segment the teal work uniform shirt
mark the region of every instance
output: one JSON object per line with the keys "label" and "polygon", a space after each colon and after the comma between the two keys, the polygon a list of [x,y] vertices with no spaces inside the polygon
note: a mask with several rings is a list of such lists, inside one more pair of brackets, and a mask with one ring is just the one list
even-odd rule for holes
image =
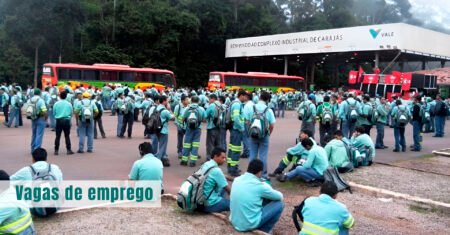
{"label": "teal work uniform shirt", "polygon": [[359,126],[362,125],[371,125],[371,124],[368,119],[368,117],[370,114],[372,110],[372,106],[371,103],[364,103],[360,106],[360,110],[359,112],[360,114],[357,119],[357,124],[355,124]]}
{"label": "teal work uniform shirt", "polygon": [[[271,125],[275,124],[276,120],[273,112],[272,109],[268,108],[268,107],[264,101],[259,101],[258,103],[254,105],[255,108],[257,112],[261,113],[267,108],[266,114],[265,115],[269,125]],[[254,112],[253,105],[248,108],[244,108],[244,119],[249,122],[251,122],[253,118]],[[251,125],[251,123],[248,124]]]}
{"label": "teal work uniform shirt", "polygon": [[308,156],[306,161],[303,165],[303,167],[307,168],[311,168],[316,171],[319,175],[323,175],[323,172],[327,169],[329,164],[326,152],[322,147],[315,145],[309,151]]}
{"label": "teal work uniform shirt", "polygon": [[[10,177],[11,183],[13,183],[13,181],[31,181],[33,178],[32,169],[28,166],[24,167],[11,176]],[[39,161],[32,164],[32,166],[37,172],[47,172],[49,163],[45,161]],[[51,164],[51,171],[56,178],[58,182],[63,180],[63,175],[60,169],[57,165]]]}
{"label": "teal work uniform shirt", "polygon": [[353,98],[351,97],[341,102],[341,104],[339,108],[339,118],[344,121],[348,120],[348,116],[350,113],[350,109],[353,104],[355,108],[358,112],[360,109],[360,103]]}
{"label": "teal work uniform shirt", "polygon": [[235,229],[239,231],[247,231],[255,229],[260,224],[263,206],[262,204],[264,199],[275,201],[282,201],[283,197],[282,193],[274,189],[267,183],[261,181],[258,177],[253,174],[247,172],[244,174],[236,178],[233,183],[230,196],[230,214],[229,219]]}
{"label": "teal work uniform shirt", "polygon": [[[12,189],[14,188],[10,188],[0,193],[0,228],[14,223],[28,215],[31,216],[28,207],[26,203],[17,200],[15,190]],[[30,225],[22,227],[22,231],[29,227],[31,225],[32,221],[31,221]]]}
{"label": "teal work uniform shirt", "polygon": [[305,200],[304,206],[302,210],[302,214],[304,219],[303,227],[299,234],[301,235],[316,234],[339,234],[339,231],[343,228],[349,229],[353,227],[354,223],[354,219],[348,210],[345,205],[335,200],[326,194],[322,194],[318,197],[311,197]]}
{"label": "teal work uniform shirt", "polygon": [[342,167],[349,163],[349,159],[347,155],[347,150],[346,146],[342,140],[334,139],[329,142],[326,145],[324,149],[325,149],[330,166],[335,167]]}
{"label": "teal work uniform shirt", "polygon": [[156,110],[160,112],[160,115],[161,123],[163,123],[163,126],[161,130],[161,134],[168,134],[168,124],[170,120],[174,118],[174,116],[167,110],[165,106],[160,104],[160,105],[157,106]]}
{"label": "teal work uniform shirt", "polygon": [[[309,151],[304,148],[301,143],[301,141],[297,143],[296,146],[292,147],[287,149],[287,153],[294,156],[301,156],[301,158],[306,159],[309,153]],[[309,139],[313,142],[313,145],[316,145],[316,143],[314,139],[310,137]]]}
{"label": "teal work uniform shirt", "polygon": [[368,148],[371,150],[372,154],[371,153],[372,158],[375,158],[375,149],[374,144],[372,140],[369,135],[365,134],[362,134],[356,137],[352,136],[351,141],[352,145],[357,148],[361,151],[365,149],[363,148]]}
{"label": "teal work uniform shirt", "polygon": [[175,121],[176,124],[179,128],[184,129],[183,116],[185,111],[187,107],[188,106],[184,106],[180,101],[180,103],[176,105],[174,109]]}
{"label": "teal work uniform shirt", "polygon": [[65,100],[60,100],[55,103],[53,107],[53,114],[56,120],[57,119],[71,119],[73,111],[72,103],[71,105],[67,100],[63,99]]}
{"label": "teal work uniform shirt", "polygon": [[231,118],[233,121],[233,129],[242,132],[244,131],[244,117],[242,104],[238,99],[237,101],[233,101],[231,108]]}
{"label": "teal work uniform shirt", "polygon": [[189,105],[188,106],[184,112],[183,114],[183,118],[185,125],[186,126],[186,122],[189,117],[190,113],[189,109],[196,109],[198,113],[198,117],[197,118],[199,123],[200,123],[197,128],[200,128],[201,130],[201,122],[205,120],[206,115],[205,110],[196,103],[193,103]]}
{"label": "teal work uniform shirt", "polygon": [[217,109],[221,107],[221,105],[218,101],[214,101],[216,102],[210,104],[206,110],[207,130],[208,129],[212,129],[217,128],[219,127],[214,124],[214,118],[218,115],[218,111]]}
{"label": "teal work uniform shirt", "polygon": [[39,118],[40,117],[44,116],[42,115],[47,112],[47,107],[44,100],[38,96],[35,96],[31,98],[28,104],[29,105],[33,105],[33,103],[36,103],[36,109],[38,113]]}
{"label": "teal work uniform shirt", "polygon": [[[75,113],[76,113],[81,117],[82,113],[80,113],[83,108],[90,108],[92,111],[93,112],[90,119],[92,119],[89,121],[93,122],[94,114],[99,112],[98,111],[96,104],[95,106],[95,101],[90,100],[85,98],[75,104],[74,105],[74,109]],[[79,119],[81,120],[81,118]]]}
{"label": "teal work uniform shirt", "polygon": [[378,118],[377,122],[380,123],[385,124],[387,123],[387,119],[389,111],[389,107],[390,107],[387,103],[383,104],[382,105],[381,103],[377,105]]}
{"label": "teal work uniform shirt", "polygon": [[325,102],[321,104],[317,107],[317,110],[316,115],[321,118],[323,118],[323,112],[324,106],[329,107],[330,107],[332,115],[333,115],[333,119],[335,119],[339,112],[338,107],[338,105],[332,105],[332,104],[328,102]]}
{"label": "teal work uniform shirt", "polygon": [[299,105],[299,107],[297,111],[300,112],[301,109],[305,109],[305,115],[303,121],[308,122],[315,122],[317,113],[316,106],[315,104],[308,100],[303,102]]}
{"label": "teal work uniform shirt", "polygon": [[203,164],[201,168],[203,172],[205,172],[212,167],[214,167],[209,173],[204,184],[203,193],[205,198],[208,198],[206,202],[207,206],[212,206],[216,204],[222,200],[221,194],[223,190],[228,184],[228,183],[222,171],[218,166],[218,165],[215,161],[211,159]]}
{"label": "teal work uniform shirt", "polygon": [[134,163],[129,174],[129,179],[132,180],[148,180],[161,181],[161,186],[163,182],[163,165],[161,161],[152,154],[150,153],[145,155],[140,159],[134,162]]}

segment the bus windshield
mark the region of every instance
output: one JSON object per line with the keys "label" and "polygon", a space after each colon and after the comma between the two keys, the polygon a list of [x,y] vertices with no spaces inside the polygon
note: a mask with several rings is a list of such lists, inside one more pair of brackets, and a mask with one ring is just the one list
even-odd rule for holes
{"label": "bus windshield", "polygon": [[209,82],[220,82],[220,75],[216,74],[210,74]]}

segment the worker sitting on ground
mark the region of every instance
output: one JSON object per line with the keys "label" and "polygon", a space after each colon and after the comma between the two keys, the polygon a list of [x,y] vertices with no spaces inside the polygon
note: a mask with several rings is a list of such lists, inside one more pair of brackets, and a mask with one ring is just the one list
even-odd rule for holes
{"label": "worker sitting on ground", "polygon": [[306,161],[302,165],[298,165],[293,171],[278,176],[277,179],[281,182],[299,177],[301,178],[309,184],[309,186],[317,186],[317,182],[318,183],[323,180],[323,174],[329,165],[327,155],[324,149],[318,145],[314,145],[314,144],[310,138],[302,140],[302,145],[305,149],[309,151]]}
{"label": "worker sitting on ground", "polygon": [[129,174],[129,179],[139,181],[139,180],[148,181],[161,181],[161,194],[165,193],[164,192],[163,185],[163,165],[162,161],[153,154],[153,147],[150,142],[144,142],[139,145],[139,153],[142,159],[135,161],[133,165]]}
{"label": "worker sitting on ground", "polygon": [[280,162],[278,166],[274,172],[268,175],[271,177],[276,177],[279,175],[283,174],[283,172],[292,162],[292,167],[290,171],[294,170],[298,164],[303,162],[306,161],[306,157],[308,156],[308,152],[301,144],[302,140],[307,139],[311,139],[314,145],[316,145],[316,143],[312,137],[312,132],[309,130],[302,130],[299,135],[298,141],[296,145],[296,146],[287,149],[286,154]]}
{"label": "worker sitting on ground", "polygon": [[357,148],[360,154],[356,154],[352,157],[354,167],[363,166],[370,166],[372,163],[375,156],[375,149],[374,144],[372,140],[369,135],[365,133],[365,128],[361,126],[357,126],[359,127],[356,127],[350,142],[353,147]]}
{"label": "worker sitting on ground", "polygon": [[342,131],[338,130],[334,134],[334,139],[327,143],[327,144],[324,148],[327,154],[328,159],[330,166],[337,168],[340,173],[345,173],[353,170],[353,166],[349,159],[348,152],[349,154],[348,147],[349,143],[347,139],[343,137]]}
{"label": "worker sitting on ground", "polygon": [[337,201],[336,199],[338,192],[337,186],[331,181],[326,181],[322,186],[320,192],[320,196],[307,198],[304,203],[303,209],[300,210],[303,217],[303,225],[300,232],[300,235],[313,234],[335,234],[344,235],[349,234],[349,229],[354,226],[354,219],[345,205]]}

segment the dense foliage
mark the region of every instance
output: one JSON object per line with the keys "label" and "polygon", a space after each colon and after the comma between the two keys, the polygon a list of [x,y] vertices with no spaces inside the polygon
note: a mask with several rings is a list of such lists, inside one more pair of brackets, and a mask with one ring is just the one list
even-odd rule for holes
{"label": "dense foliage", "polygon": [[[178,85],[205,85],[209,71],[227,69],[224,57],[226,39],[230,38],[351,26],[406,21],[412,21],[409,12],[409,0],[227,0],[45,0],[1,0],[0,5],[0,81],[33,84],[33,71],[37,77],[43,63],[49,62],[92,63],[117,63],[140,67],[150,67],[170,69],[177,73]],[[318,70],[315,76],[322,76],[327,72]],[[37,71],[33,70],[36,63]]]}

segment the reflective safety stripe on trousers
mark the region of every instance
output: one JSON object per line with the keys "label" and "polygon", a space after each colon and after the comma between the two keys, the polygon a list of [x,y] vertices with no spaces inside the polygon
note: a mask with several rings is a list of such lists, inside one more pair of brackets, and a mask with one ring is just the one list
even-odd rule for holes
{"label": "reflective safety stripe on trousers", "polygon": [[27,214],[18,220],[9,224],[0,227],[0,234],[17,234],[23,231],[27,228],[32,224],[32,220],[30,212],[27,213]]}
{"label": "reflective safety stripe on trousers", "polygon": [[237,145],[229,144],[229,149],[233,152],[241,152],[242,150],[242,145]]}
{"label": "reflective safety stripe on trousers", "polygon": [[199,148],[200,146],[200,142],[192,142],[192,147],[195,148],[193,147]]}
{"label": "reflective safety stripe on trousers", "polygon": [[235,161],[231,158],[227,158],[227,164],[232,167],[237,166],[239,164],[239,160]]}
{"label": "reflective safety stripe on trousers", "polygon": [[301,231],[302,233],[310,235],[336,235],[339,233],[339,229],[333,230],[322,227],[305,221],[303,224]]}

